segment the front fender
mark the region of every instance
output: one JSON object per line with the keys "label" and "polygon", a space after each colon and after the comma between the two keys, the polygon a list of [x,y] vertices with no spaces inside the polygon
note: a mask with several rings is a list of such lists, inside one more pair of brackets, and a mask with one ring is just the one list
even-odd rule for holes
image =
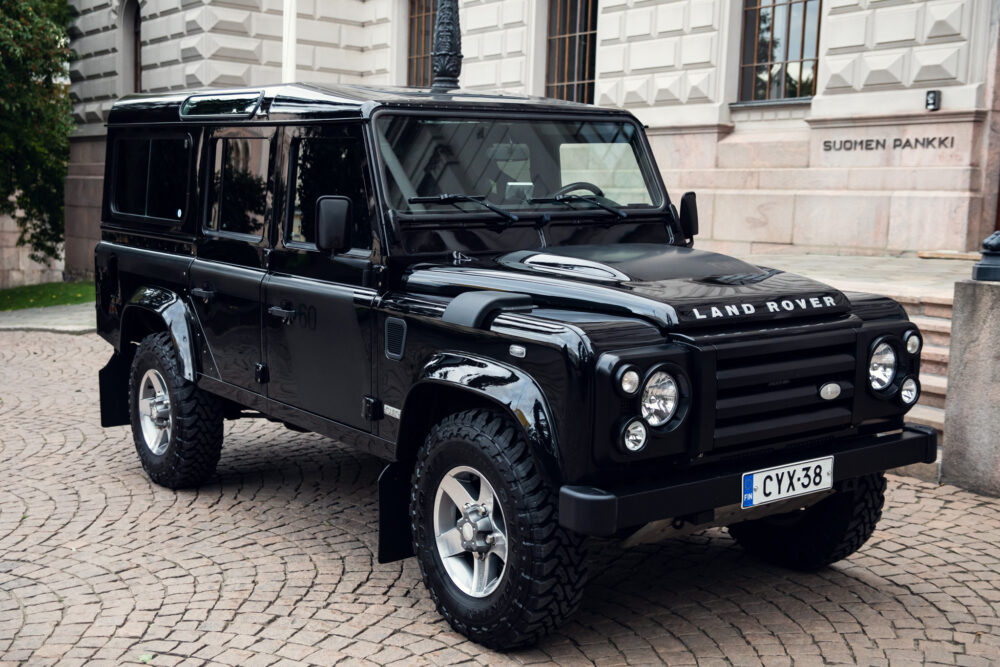
{"label": "front fender", "polygon": [[422,389],[445,386],[471,394],[503,409],[519,426],[528,442],[547,466],[558,464],[557,436],[551,410],[540,387],[529,374],[521,369],[492,359],[454,352],[435,354],[423,368],[406,401],[401,419],[401,433],[414,412],[421,410],[419,395]]}
{"label": "front fender", "polygon": [[158,320],[163,324],[162,329],[169,331],[178,353],[184,378],[191,382],[195,382],[195,360],[190,318],[187,307],[182,299],[173,291],[158,287],[140,287],[131,297],[123,310],[122,319],[122,340],[126,342],[129,331],[141,326],[151,318]]}

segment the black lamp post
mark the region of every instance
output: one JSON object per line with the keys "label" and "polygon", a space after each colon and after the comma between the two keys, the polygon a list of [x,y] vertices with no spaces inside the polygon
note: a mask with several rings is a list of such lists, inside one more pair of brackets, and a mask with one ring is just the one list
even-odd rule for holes
{"label": "black lamp post", "polygon": [[973,266],[973,279],[983,281],[1000,281],[1000,231],[995,232],[983,242],[982,259]]}
{"label": "black lamp post", "polygon": [[458,4],[457,0],[438,0],[434,27],[432,61],[432,76],[431,91],[441,93],[458,88],[462,62],[461,43]]}

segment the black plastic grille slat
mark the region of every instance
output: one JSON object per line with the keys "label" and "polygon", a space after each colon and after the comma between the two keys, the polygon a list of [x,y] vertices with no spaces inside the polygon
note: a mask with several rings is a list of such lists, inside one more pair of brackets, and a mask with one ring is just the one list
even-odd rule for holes
{"label": "black plastic grille slat", "polygon": [[[719,450],[753,447],[787,438],[814,435],[818,436],[851,425],[855,368],[855,331],[849,330],[781,338],[716,345],[717,371],[716,419],[713,445]],[[838,398],[826,400],[820,396],[820,387],[835,381],[841,388]]]}

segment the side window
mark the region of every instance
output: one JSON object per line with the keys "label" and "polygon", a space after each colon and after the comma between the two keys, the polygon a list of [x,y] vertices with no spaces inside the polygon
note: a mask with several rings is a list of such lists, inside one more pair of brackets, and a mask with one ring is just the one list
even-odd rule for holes
{"label": "side window", "polygon": [[362,249],[370,249],[372,242],[370,202],[365,180],[366,162],[364,143],[360,132],[353,129],[345,137],[299,138],[292,143],[292,167],[294,171],[290,179],[294,189],[290,197],[292,204],[287,231],[286,241],[303,244],[314,244],[316,229],[316,202],[319,197],[333,195],[349,197],[352,202],[351,247]]}
{"label": "side window", "polygon": [[137,216],[167,221],[178,221],[185,217],[187,207],[190,164],[190,139],[182,137],[170,138],[130,138],[117,140],[114,179],[114,213]]}
{"label": "side window", "polygon": [[269,152],[269,139],[261,137],[215,139],[213,143],[214,166],[209,197],[209,213],[206,227],[211,231],[260,237],[263,230],[267,205],[267,195]]}

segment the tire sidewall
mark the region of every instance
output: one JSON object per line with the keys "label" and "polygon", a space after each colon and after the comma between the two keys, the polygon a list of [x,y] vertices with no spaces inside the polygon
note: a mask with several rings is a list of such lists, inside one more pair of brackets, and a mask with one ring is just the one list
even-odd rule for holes
{"label": "tire sidewall", "polygon": [[[510,615],[514,610],[513,602],[522,594],[518,585],[518,570],[525,563],[522,532],[526,527],[520,525],[514,501],[515,494],[494,461],[477,446],[466,440],[452,438],[437,444],[429,453],[421,486],[417,489],[419,508],[417,553],[433,592],[440,594],[440,601],[456,620],[469,625],[488,625]],[[506,528],[508,555],[505,571],[497,588],[487,597],[477,598],[462,592],[447,573],[436,545],[434,530],[434,503],[439,485],[445,474],[459,465],[473,468],[489,482],[500,505]]]}
{"label": "tire sidewall", "polygon": [[[176,369],[173,364],[165,363],[154,346],[141,345],[135,356],[131,371],[129,389],[129,405],[134,444],[144,469],[156,481],[168,472],[171,461],[175,453],[179,422],[177,411],[176,380]],[[167,446],[162,454],[157,455],[147,446],[142,431],[139,410],[139,393],[143,376],[150,368],[159,372],[165,381],[170,402],[171,431]]]}

